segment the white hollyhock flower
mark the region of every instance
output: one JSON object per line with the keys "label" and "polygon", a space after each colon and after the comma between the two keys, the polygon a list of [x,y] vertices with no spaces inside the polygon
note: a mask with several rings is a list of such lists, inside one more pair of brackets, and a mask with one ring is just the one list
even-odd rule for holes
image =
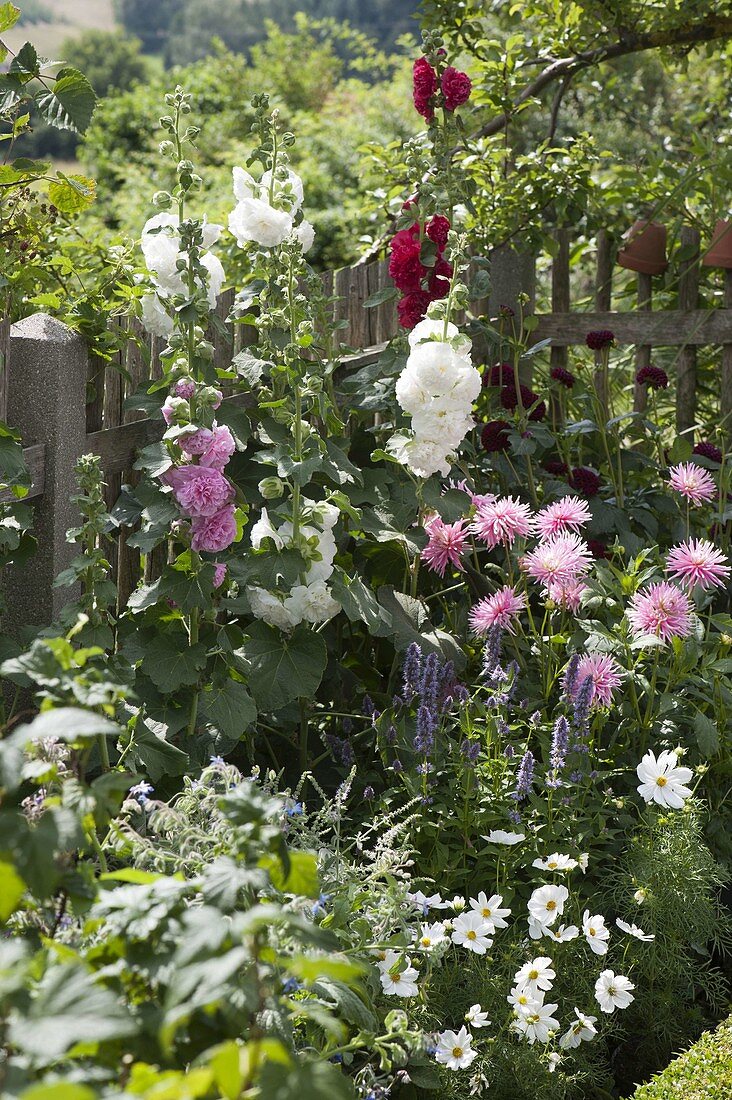
{"label": "white hollyhock flower", "polygon": [[253,198],[246,198],[239,202],[229,216],[228,222],[229,228],[241,248],[252,241],[266,248],[272,248],[281,244],[292,230],[292,218],[290,214],[272,207],[267,202]]}
{"label": "white hollyhock flower", "polygon": [[556,942],[567,942],[575,939],[579,937],[579,930],[577,926],[572,925],[568,926],[562,925],[555,929],[545,929],[545,934]]}
{"label": "white hollyhock flower", "polygon": [[604,918],[600,915],[595,915],[591,916],[589,910],[585,910],[583,916],[583,932],[592,951],[596,954],[601,955],[605,955],[608,950],[608,942],[610,937],[610,933],[605,924]]}
{"label": "white hollyhock flower", "polygon": [[593,1040],[597,1033],[595,1026],[598,1018],[584,1014],[575,1007],[576,1022],[570,1025],[569,1029],[559,1040],[559,1046],[563,1049],[573,1049],[580,1046],[581,1042]]}
{"label": "white hollyhock flower", "polygon": [[544,858],[537,858],[532,862],[532,866],[544,870],[555,872],[562,872],[574,869],[578,867],[578,861],[566,855],[558,853],[554,853]]}
{"label": "white hollyhock flower", "polygon": [[526,987],[517,985],[511,989],[510,993],[507,997],[508,1003],[512,1005],[516,1013],[521,1014],[526,1014],[533,1011],[544,1002],[544,993],[538,990],[535,996]]}
{"label": "white hollyhock flower", "polygon": [[174,327],[173,322],[166,311],[160,299],[156,293],[148,293],[143,296],[141,300],[142,313],[141,318],[144,327],[151,335],[167,338],[172,334]]}
{"label": "white hollyhock flower", "polygon": [[401,964],[396,960],[389,969],[380,967],[380,980],[384,994],[404,997],[412,997],[418,994],[417,977],[419,972],[411,966],[411,960],[409,956],[404,956],[405,967],[399,972],[395,968]]}
{"label": "white hollyhock flower", "polygon": [[448,1030],[439,1035],[435,1055],[436,1061],[455,1071],[469,1067],[477,1056],[477,1052],[472,1049],[472,1037],[464,1025],[457,1033]]}
{"label": "white hollyhock flower", "polygon": [[675,809],[682,809],[685,799],[691,796],[692,792],[686,785],[693,777],[692,769],[677,766],[678,758],[676,752],[662,751],[657,759],[652,751],[648,751],[638,765],[636,771],[641,782],[637,789],[641,796],[647,803],[654,802],[663,806]]}
{"label": "white hollyhock flower", "polygon": [[[187,291],[185,272],[178,270],[178,261],[186,258],[180,250],[179,217],[170,213],[161,213],[146,221],[141,238],[141,247],[148,269],[155,278],[158,290],[163,296],[183,294]],[[201,257],[201,264],[209,273],[207,287],[210,305],[214,305],[223,285],[225,277],[221,262],[211,252],[205,252]],[[214,223],[209,223],[204,219],[202,229],[204,248],[209,249],[218,239],[223,227]]]}
{"label": "white hollyhock flower", "polygon": [[529,914],[535,921],[549,928],[563,912],[564,906],[569,895],[568,891],[564,886],[546,885],[533,891],[528,903]]}
{"label": "white hollyhock flower", "polygon": [[283,604],[278,598],[261,587],[255,586],[246,586],[246,592],[252,613],[257,618],[278,629],[289,630],[296,624]]}
{"label": "white hollyhock flower", "polygon": [[487,842],[506,846],[514,846],[526,839],[525,834],[500,830],[492,830],[486,835],[482,835],[482,839],[486,840]]}
{"label": "white hollyhock flower", "polygon": [[485,954],[493,942],[490,936],[491,928],[477,912],[469,912],[455,917],[451,938],[453,942],[477,954]]}
{"label": "white hollyhock flower", "polygon": [[332,596],[323,580],[316,580],[306,585],[297,585],[292,588],[289,596],[285,599],[283,604],[294,622],[304,621],[315,624],[327,621],[339,613],[341,606]]}
{"label": "white hollyhock flower", "polygon": [[284,540],[280,534],[274,527],[271,522],[268,515],[267,509],[263,507],[260,514],[260,518],[253,526],[250,533],[250,538],[251,544],[254,549],[260,549],[262,543],[265,538],[271,539],[278,550],[281,550],[284,546]]}
{"label": "white hollyhock flower", "polygon": [[418,947],[424,950],[429,950],[446,940],[445,925],[441,922],[435,922],[430,925],[426,924],[422,924],[420,932],[416,939],[416,943]]}
{"label": "white hollyhock flower", "polygon": [[522,1013],[516,1017],[511,1026],[513,1030],[520,1034],[531,1046],[537,1042],[544,1044],[548,1042],[551,1037],[560,1027],[559,1021],[552,1015],[558,1009],[558,1004],[542,1004],[535,1007],[526,1014]]}
{"label": "white hollyhock flower", "polygon": [[387,449],[401,463],[408,466],[419,477],[427,478],[437,473],[445,478],[449,473],[451,464],[447,457],[452,453],[450,449],[446,449],[444,443],[434,440],[422,440],[417,437],[411,438],[398,433],[389,442]]}
{"label": "white hollyhock flower", "polygon": [[256,180],[243,168],[236,166],[232,169],[233,181],[233,190],[235,198],[239,201],[247,199],[260,197],[260,186]]}
{"label": "white hollyhock flower", "polygon": [[435,337],[441,341],[447,340],[460,335],[459,330],[454,324],[441,319],[425,318],[416,325],[408,334],[408,341],[410,348],[414,348],[421,342]]}
{"label": "white hollyhock flower", "polygon": [[632,936],[641,941],[648,942],[655,940],[655,934],[646,934],[637,925],[627,923],[619,919],[616,919],[615,924],[624,932]]}
{"label": "white hollyhock flower", "polygon": [[303,254],[306,254],[311,248],[315,239],[315,230],[311,223],[307,220],[303,220],[300,225],[295,228],[294,233],[295,238],[299,241]]}
{"label": "white hollyhock flower", "polygon": [[208,305],[213,309],[216,305],[218,297],[221,292],[225,279],[225,274],[223,266],[217,256],[210,252],[201,255],[201,265],[209,272],[208,288]]}
{"label": "white hollyhock flower", "polygon": [[478,913],[489,926],[492,934],[497,930],[508,927],[505,917],[511,915],[511,909],[501,907],[503,899],[501,895],[494,894],[489,899],[482,890],[476,898],[469,899],[472,910]]}
{"label": "white hollyhock flower", "polygon": [[266,197],[268,201],[272,191],[274,199],[290,203],[291,214],[296,214],[304,202],[304,189],[301,177],[293,171],[288,169],[286,179],[275,178],[274,188],[271,187],[272,177],[271,170],[264,172],[260,182],[260,197]]}
{"label": "white hollyhock flower", "polygon": [[488,1026],[490,1023],[487,1012],[483,1011],[479,1003],[472,1006],[465,1014],[465,1020],[471,1027],[479,1029]]}
{"label": "white hollyhock flower", "polygon": [[617,1009],[626,1009],[635,999],[631,992],[636,986],[625,976],[617,975],[611,970],[607,969],[601,973],[595,984],[595,997],[602,1012],[612,1014]]}
{"label": "white hollyhock flower", "polygon": [[532,997],[536,998],[541,991],[547,991],[551,988],[556,975],[551,958],[541,956],[533,959],[523,965],[515,974],[514,981],[517,987],[524,990]]}

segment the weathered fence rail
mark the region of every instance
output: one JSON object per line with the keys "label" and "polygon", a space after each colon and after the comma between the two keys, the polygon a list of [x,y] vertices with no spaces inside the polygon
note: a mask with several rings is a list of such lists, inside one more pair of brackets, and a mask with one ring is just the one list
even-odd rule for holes
{"label": "weathered fence rail", "polygon": [[[160,438],[163,422],[147,418],[125,402],[144,382],[160,376],[159,341],[146,335],[137,321],[128,322],[129,339],[115,362],[107,363],[90,354],[83,339],[52,318],[38,314],[0,331],[7,353],[0,383],[0,403],[5,406],[7,421],[20,431],[33,484],[27,499],[35,500],[38,549],[30,565],[6,571],[3,582],[7,606],[6,627],[17,635],[25,624],[46,624],[54,618],[69,593],[53,588],[54,577],[67,565],[74,551],[66,542],[66,530],[78,520],[70,500],[75,490],[74,465],[80,454],[92,452],[101,456],[110,507],[118,497],[123,483],[136,483],[135,458],[138,449]],[[721,347],[720,392],[721,414],[732,418],[732,272],[725,273],[723,307],[715,309],[698,309],[700,249],[698,230],[684,227],[681,234],[682,260],[672,271],[678,276],[677,308],[654,310],[652,277],[637,275],[636,309],[613,310],[614,245],[607,233],[597,235],[592,312],[573,311],[569,230],[559,230],[545,296],[552,309],[539,315],[530,341],[550,340],[551,365],[565,365],[571,346],[583,344],[588,330],[611,329],[619,344],[634,345],[637,367],[649,362],[654,346],[679,348],[674,364],[677,426],[682,431],[693,427],[696,409],[698,347],[711,344]],[[399,331],[394,301],[364,310],[365,299],[391,285],[385,260],[324,274],[324,288],[333,295],[333,321],[347,323],[338,331],[343,348],[342,365],[353,368],[375,360],[383,344]],[[537,257],[503,248],[490,256],[491,289],[483,310],[493,318],[504,303],[517,310],[521,294],[528,297],[523,313],[532,313],[537,285]],[[144,573],[140,553],[126,543],[131,530],[123,527],[110,553],[122,603]],[[221,325],[212,332],[216,367],[226,367],[243,342],[242,326]],[[220,297],[216,313],[224,323],[234,302],[232,291]],[[162,562],[152,555],[143,565],[148,581]],[[642,410],[646,392],[636,386],[635,407]],[[247,395],[228,396],[227,403],[246,403]]]}

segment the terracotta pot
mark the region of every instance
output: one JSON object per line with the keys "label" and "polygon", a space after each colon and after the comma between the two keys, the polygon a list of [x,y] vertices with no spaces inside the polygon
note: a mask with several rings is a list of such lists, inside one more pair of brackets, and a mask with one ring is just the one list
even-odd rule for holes
{"label": "terracotta pot", "polygon": [[732,221],[724,220],[717,220],[709,249],[703,258],[702,263],[707,266],[728,269],[732,269]]}
{"label": "terracotta pot", "polygon": [[669,265],[666,259],[666,227],[658,223],[641,220],[635,222],[626,236],[626,246],[618,253],[617,262],[621,267],[644,274],[654,275],[663,273]]}

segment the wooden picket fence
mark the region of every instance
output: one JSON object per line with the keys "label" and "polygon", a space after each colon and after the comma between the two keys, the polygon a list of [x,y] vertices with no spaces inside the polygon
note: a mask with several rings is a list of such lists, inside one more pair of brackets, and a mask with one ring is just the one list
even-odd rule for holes
{"label": "wooden picket fence", "polygon": [[[89,353],[83,339],[52,319],[37,314],[5,330],[7,353],[0,386],[0,417],[20,431],[34,483],[28,498],[36,501],[37,554],[23,569],[9,569],[3,578],[7,628],[18,633],[25,623],[49,623],[69,595],[52,587],[53,577],[66,566],[74,550],[66,544],[65,531],[77,521],[69,498],[75,491],[73,465],[80,454],[92,452],[100,456],[111,508],[124,484],[134,484],[139,475],[133,468],[138,450],[161,437],[162,423],[126,407],[126,401],[146,380],[160,376],[159,341],[146,335],[137,321],[127,321],[129,336],[117,361],[109,364]],[[550,341],[551,365],[566,365],[569,347],[584,344],[588,330],[611,329],[619,345],[634,345],[636,366],[648,364],[654,346],[676,347],[675,397],[678,429],[691,429],[695,418],[697,349],[704,344],[721,346],[720,414],[732,417],[732,272],[725,273],[724,308],[698,309],[700,246],[698,230],[684,227],[681,234],[684,259],[678,270],[677,309],[653,310],[653,279],[637,275],[636,309],[612,311],[614,250],[610,235],[602,231],[596,240],[594,312],[571,310],[570,230],[559,230],[551,268],[550,311],[539,314],[530,342]],[[362,308],[369,297],[391,285],[385,260],[323,274],[324,287],[333,297],[333,321],[346,323],[338,332],[346,365],[354,369],[374,360],[385,343],[399,331],[394,300],[370,309]],[[503,303],[517,309],[521,293],[535,301],[537,258],[502,248],[490,256],[491,289],[482,307],[486,315],[494,318]],[[144,575],[149,582],[161,568],[161,557],[152,554],[144,561],[127,540],[132,530],[122,527],[112,549],[112,565],[122,604]],[[220,299],[216,310],[221,323],[212,332],[216,366],[226,368],[243,343],[245,326],[225,324],[233,303],[233,292],[226,292]],[[635,407],[642,410],[646,394],[636,386]],[[227,397],[228,401],[246,403],[246,396]]]}

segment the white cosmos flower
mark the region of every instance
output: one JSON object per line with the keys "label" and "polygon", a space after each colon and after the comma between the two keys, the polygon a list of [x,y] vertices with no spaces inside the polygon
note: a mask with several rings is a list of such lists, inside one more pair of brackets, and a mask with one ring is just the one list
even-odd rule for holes
{"label": "white cosmos flower", "polygon": [[563,1049],[572,1049],[580,1046],[581,1042],[593,1040],[597,1033],[595,1026],[598,1018],[584,1014],[575,1007],[576,1020],[559,1040],[559,1046]]}
{"label": "white cosmos flower", "polygon": [[539,990],[536,995],[532,995],[526,987],[518,985],[512,988],[507,1000],[513,1007],[515,1012],[519,1014],[525,1014],[533,1011],[544,1002],[544,994]]}
{"label": "white cosmos flower", "polygon": [[174,327],[173,322],[160,299],[156,293],[152,292],[144,295],[141,300],[142,313],[141,318],[143,325],[148,332],[155,336],[166,338],[172,334]]}
{"label": "white cosmos flower", "polygon": [[646,934],[637,925],[627,923],[619,919],[616,919],[615,923],[622,931],[642,941],[647,942],[653,941],[655,938],[655,934]]}
{"label": "white cosmos flower", "polygon": [[483,1011],[479,1003],[473,1005],[465,1014],[465,1020],[471,1027],[479,1029],[488,1026],[490,1023],[487,1012]]}
{"label": "white cosmos flower", "polygon": [[472,1037],[464,1025],[457,1033],[448,1030],[439,1034],[435,1055],[436,1061],[455,1071],[468,1068],[477,1056],[477,1052],[472,1049]]}
{"label": "white cosmos flower", "polygon": [[578,861],[566,855],[558,853],[554,853],[543,859],[538,858],[532,862],[532,866],[544,870],[562,872],[574,869],[578,867]]}
{"label": "white cosmos flower", "polygon": [[420,949],[429,950],[435,946],[445,941],[446,937],[445,932],[445,925],[440,922],[436,922],[430,925],[426,924],[422,924],[420,932],[415,942]]}
{"label": "white cosmos flower", "polygon": [[637,789],[641,796],[647,803],[654,802],[663,806],[675,809],[682,809],[685,799],[691,796],[692,792],[686,785],[693,777],[692,769],[677,766],[678,757],[675,752],[662,751],[657,759],[652,751],[648,751],[638,765],[636,771],[641,782]]}
{"label": "white cosmos flower", "polygon": [[267,248],[272,248],[281,244],[292,230],[292,218],[290,214],[272,207],[267,202],[254,198],[245,198],[239,202],[229,216],[228,225],[239,246],[243,247],[251,241]]}
{"label": "white cosmos flower", "polygon": [[558,916],[562,915],[565,903],[570,894],[564,886],[546,885],[534,890],[528,902],[529,915],[537,922],[547,927],[553,925]]}
{"label": "white cosmos flower", "polygon": [[463,912],[465,908],[466,902],[464,897],[459,895],[455,895],[449,904],[455,913],[459,913]]}
{"label": "white cosmos flower", "polygon": [[545,934],[557,942],[567,942],[578,938],[579,934],[579,930],[577,926],[572,925],[568,926],[562,925],[555,929],[545,929]]}
{"label": "white cosmos flower", "polygon": [[385,969],[385,964],[379,965],[381,986],[385,994],[403,997],[412,997],[418,995],[417,977],[419,972],[411,966],[411,960],[409,956],[404,956],[405,967],[399,973],[395,968],[400,965],[399,955],[390,969]]}
{"label": "white cosmos flower", "polygon": [[501,895],[494,894],[489,899],[482,890],[476,898],[469,899],[472,910],[478,913],[489,926],[492,934],[497,930],[508,927],[505,917],[511,915],[511,909],[501,907],[503,899]]}
{"label": "white cosmos flower", "polygon": [[537,1042],[544,1044],[548,1042],[551,1037],[560,1027],[559,1021],[552,1015],[558,1009],[558,1004],[541,1004],[534,1007],[532,1011],[518,1015],[511,1024],[512,1029],[524,1037],[531,1046]]}
{"label": "white cosmos flower", "polygon": [[454,943],[480,955],[486,954],[488,948],[492,945],[491,928],[477,912],[468,912],[455,917],[451,938]]}
{"label": "white cosmos flower", "polygon": [[610,1014],[614,1012],[616,1008],[623,1009],[627,1008],[635,999],[631,992],[636,986],[625,976],[617,975],[611,970],[607,969],[601,973],[595,984],[595,998],[602,1012]]}
{"label": "white cosmos flower", "polygon": [[583,914],[583,932],[592,951],[596,954],[601,955],[605,955],[608,950],[608,942],[610,937],[610,933],[605,924],[604,917],[597,914],[591,916],[589,910],[585,910]]}
{"label": "white cosmos flower", "polygon": [[444,901],[439,893],[427,896],[420,890],[413,893],[407,893],[407,900],[426,915],[430,909],[444,909],[449,907],[449,903]]}
{"label": "white cosmos flower", "polygon": [[562,1059],[561,1055],[556,1052],[553,1052],[548,1055],[548,1072],[553,1074],[561,1063]]}
{"label": "white cosmos flower", "polygon": [[552,958],[541,956],[533,959],[526,963],[516,972],[514,979],[516,986],[523,989],[532,997],[536,998],[540,991],[549,991],[557,973],[553,970]]}
{"label": "white cosmos flower", "polygon": [[482,839],[490,843],[508,846],[512,846],[518,844],[526,839],[525,834],[500,830],[492,830],[486,835],[482,835]]}
{"label": "white cosmos flower", "polygon": [[578,863],[580,868],[583,873],[585,873],[589,864],[589,853],[581,853],[578,859]]}
{"label": "white cosmos flower", "polygon": [[550,929],[544,925],[530,917],[528,919],[529,935],[532,940],[539,940],[544,936],[550,934]]}

